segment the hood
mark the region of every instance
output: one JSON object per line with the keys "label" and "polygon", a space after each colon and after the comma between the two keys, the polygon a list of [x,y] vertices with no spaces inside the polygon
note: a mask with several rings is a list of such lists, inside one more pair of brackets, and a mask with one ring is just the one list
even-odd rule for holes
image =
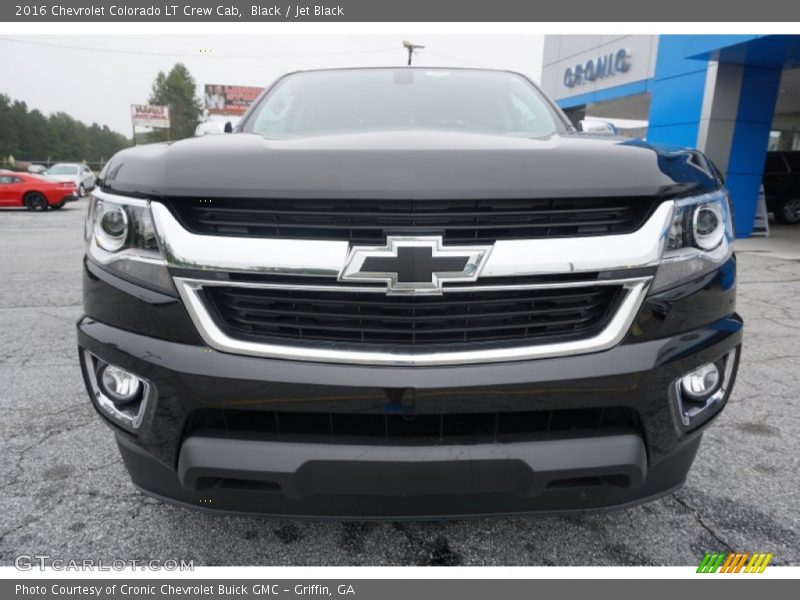
{"label": "hood", "polygon": [[697,150],[657,145],[627,138],[582,134],[557,134],[544,139],[429,131],[402,131],[367,133],[277,140],[241,133],[207,136],[171,143],[140,146],[120,151],[104,168],[100,175],[103,188],[120,193],[153,196],[268,198],[369,198],[392,199],[583,197],[682,195],[715,189],[722,184],[713,165]]}

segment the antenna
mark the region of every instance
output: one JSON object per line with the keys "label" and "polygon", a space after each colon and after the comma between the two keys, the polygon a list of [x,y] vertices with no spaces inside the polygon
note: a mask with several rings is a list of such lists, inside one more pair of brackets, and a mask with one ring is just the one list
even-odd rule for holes
{"label": "antenna", "polygon": [[414,44],[408,41],[404,40],[402,42],[403,47],[407,49],[408,53],[408,60],[407,65],[411,67],[412,61],[412,57],[416,50],[423,49],[426,47],[423,45]]}

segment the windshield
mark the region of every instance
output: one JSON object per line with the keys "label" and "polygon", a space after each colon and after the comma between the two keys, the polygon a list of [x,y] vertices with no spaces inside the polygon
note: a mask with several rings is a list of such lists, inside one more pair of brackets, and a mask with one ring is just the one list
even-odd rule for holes
{"label": "windshield", "polygon": [[279,82],[259,104],[243,130],[272,138],[284,138],[394,130],[438,130],[534,137],[550,135],[562,127],[554,112],[532,84],[520,75],[507,72],[433,69],[375,69],[308,72],[289,75]]}
{"label": "windshield", "polygon": [[48,175],[74,175],[78,174],[78,166],[70,165],[56,165],[47,170]]}

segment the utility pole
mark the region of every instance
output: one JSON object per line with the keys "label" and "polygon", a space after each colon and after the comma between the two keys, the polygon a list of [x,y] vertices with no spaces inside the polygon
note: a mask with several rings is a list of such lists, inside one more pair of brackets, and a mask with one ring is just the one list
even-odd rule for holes
{"label": "utility pole", "polygon": [[136,123],[134,105],[131,105],[131,113],[132,133],[132,137],[133,145],[135,146],[137,145],[136,134]]}
{"label": "utility pole", "polygon": [[408,52],[408,60],[407,65],[411,67],[412,61],[412,57],[415,51],[419,49],[423,49],[426,47],[423,45],[414,44],[408,41],[403,40],[402,44],[404,48],[406,48]]}

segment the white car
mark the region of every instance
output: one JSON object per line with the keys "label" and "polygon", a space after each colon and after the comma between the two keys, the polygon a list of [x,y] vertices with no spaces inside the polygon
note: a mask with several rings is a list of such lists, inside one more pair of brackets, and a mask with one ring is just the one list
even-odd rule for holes
{"label": "white car", "polygon": [[47,177],[58,181],[67,182],[73,182],[81,197],[85,196],[88,191],[92,190],[95,186],[95,177],[91,170],[86,166],[78,163],[58,163],[49,168],[46,172]]}
{"label": "white car", "polygon": [[217,119],[205,121],[198,124],[195,131],[195,136],[200,137],[206,135],[214,135],[226,133],[226,126],[230,125],[230,131],[237,125],[239,118],[230,118],[228,119]]}

